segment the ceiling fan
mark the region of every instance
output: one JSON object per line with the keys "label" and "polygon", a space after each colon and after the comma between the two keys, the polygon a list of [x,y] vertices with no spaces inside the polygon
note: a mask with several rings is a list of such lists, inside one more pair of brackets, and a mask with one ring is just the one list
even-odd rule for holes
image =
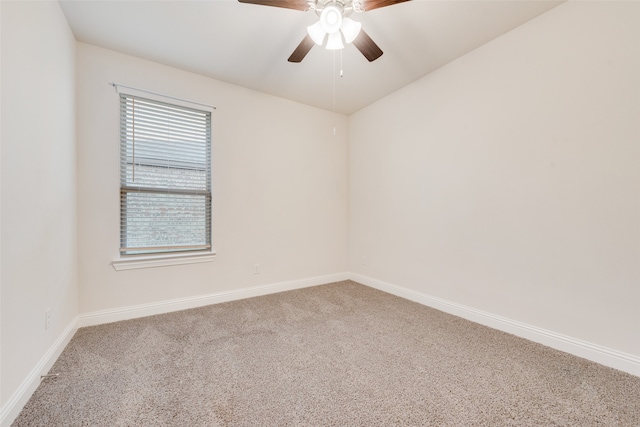
{"label": "ceiling fan", "polygon": [[307,11],[314,11],[319,17],[319,21],[307,28],[307,34],[288,59],[288,62],[300,63],[314,45],[324,45],[326,49],[333,50],[342,49],[345,43],[352,43],[365,57],[370,62],[380,57],[383,53],[379,47],[361,27],[361,23],[355,21],[350,18],[351,13],[359,13],[404,2],[410,0],[237,0],[241,3],[245,3]]}

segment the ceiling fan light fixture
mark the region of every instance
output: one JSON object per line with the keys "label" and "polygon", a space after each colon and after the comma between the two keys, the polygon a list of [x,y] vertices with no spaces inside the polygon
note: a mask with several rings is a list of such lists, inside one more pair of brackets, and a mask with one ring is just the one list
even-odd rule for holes
{"label": "ceiling fan light fixture", "polygon": [[353,42],[360,32],[362,25],[360,22],[357,22],[349,18],[344,18],[341,28],[341,31],[344,36],[345,42],[348,44]]}
{"label": "ceiling fan light fixture", "polygon": [[332,4],[325,7],[322,11],[320,15],[320,23],[324,31],[329,34],[332,34],[340,30],[343,22],[343,10],[336,5]]}
{"label": "ceiling fan light fixture", "polygon": [[326,35],[326,31],[322,27],[320,21],[319,21],[312,25],[307,27],[307,31],[309,35],[316,44],[321,46],[323,43]]}
{"label": "ceiling fan light fixture", "polygon": [[328,39],[326,46],[327,51],[328,50],[336,50],[343,49],[344,47],[342,40],[342,36],[340,32],[338,31],[339,32],[330,33]]}
{"label": "ceiling fan light fixture", "polygon": [[237,0],[241,3],[245,3],[306,11],[313,11],[319,18],[318,22],[307,27],[307,34],[294,50],[288,59],[289,62],[298,63],[302,61],[315,44],[319,45],[331,50],[343,49],[345,41],[348,44],[353,43],[354,47],[370,62],[375,61],[384,53],[362,28],[361,23],[353,21],[348,18],[353,12],[358,13],[406,2],[411,0]]}

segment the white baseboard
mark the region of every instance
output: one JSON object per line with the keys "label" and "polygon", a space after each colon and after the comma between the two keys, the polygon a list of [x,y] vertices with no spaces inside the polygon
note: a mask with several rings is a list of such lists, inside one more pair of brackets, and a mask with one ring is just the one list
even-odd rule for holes
{"label": "white baseboard", "polygon": [[77,330],[77,316],[64,330],[36,365],[0,411],[0,426],[7,427],[17,418],[19,414],[39,385],[41,380],[41,376],[48,372],[71,339]]}
{"label": "white baseboard", "polygon": [[78,327],[84,327],[166,313],[247,298],[331,283],[349,279],[349,273],[345,272],[302,279],[225,291],[204,295],[163,301],[92,312],[80,315]]}
{"label": "white baseboard", "polygon": [[350,274],[351,280],[371,287],[436,309],[492,328],[518,336],[576,356],[640,377],[640,357],[581,340],[503,317],[422,293],[355,273]]}

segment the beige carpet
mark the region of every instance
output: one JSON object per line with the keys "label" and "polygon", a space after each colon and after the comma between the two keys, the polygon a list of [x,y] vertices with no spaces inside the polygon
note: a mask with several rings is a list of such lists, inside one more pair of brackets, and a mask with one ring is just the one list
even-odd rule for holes
{"label": "beige carpet", "polygon": [[357,426],[640,426],[640,378],[632,376],[351,282],[342,282],[163,315],[79,329],[51,371],[61,373],[58,379],[44,380],[15,422],[16,426]]}

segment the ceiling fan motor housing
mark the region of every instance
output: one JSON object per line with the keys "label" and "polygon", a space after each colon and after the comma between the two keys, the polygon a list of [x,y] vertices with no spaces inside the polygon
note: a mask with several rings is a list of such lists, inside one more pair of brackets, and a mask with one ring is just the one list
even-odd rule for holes
{"label": "ceiling fan motor housing", "polygon": [[308,2],[309,10],[315,11],[319,17],[322,13],[327,7],[334,6],[341,10],[341,16],[345,17],[349,16],[353,12],[361,13],[364,12],[364,8],[363,8],[360,0],[311,0]]}

